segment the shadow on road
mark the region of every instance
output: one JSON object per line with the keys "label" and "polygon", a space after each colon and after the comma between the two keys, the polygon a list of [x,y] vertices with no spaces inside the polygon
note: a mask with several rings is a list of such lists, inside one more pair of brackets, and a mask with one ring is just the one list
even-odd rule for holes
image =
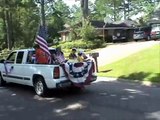
{"label": "shadow on road", "polygon": [[[139,72],[135,73],[132,73],[127,76],[123,75],[117,78],[122,78],[134,81],[136,80],[137,82],[137,80],[140,81],[144,81],[146,78],[150,80],[148,81],[155,82],[160,82],[160,73],[155,73],[153,76],[153,73]],[[148,77],[151,75],[152,75],[152,77]]]}
{"label": "shadow on road", "polygon": [[[78,95],[85,94],[85,88],[80,90],[75,90],[67,88],[63,88],[65,89],[52,89],[48,91],[48,93],[46,97],[49,98],[55,97],[56,98],[62,98],[74,96],[75,97]],[[11,83],[10,83],[5,86],[5,87],[11,91],[12,91],[13,94],[21,95],[25,97],[28,96],[26,97],[31,97],[35,96],[36,93],[35,92],[33,88],[33,87],[22,85]]]}
{"label": "shadow on road", "polygon": [[[33,120],[31,119],[38,120],[51,120],[55,119],[60,120],[107,120],[149,120],[158,119],[158,117],[153,115],[160,111],[160,106],[159,102],[160,98],[159,93],[160,89],[159,88],[143,86],[139,84],[130,83],[126,83],[118,81],[98,81],[80,92],[72,91],[66,89],[60,90],[52,90],[47,97],[40,97],[36,95],[31,87],[24,86],[13,84],[9,84],[6,86],[9,90],[11,94],[14,93],[17,95],[13,96],[3,94],[0,101],[0,120]],[[138,73],[144,77],[149,74]],[[156,77],[160,75],[158,73]],[[130,75],[133,76],[135,75]]]}

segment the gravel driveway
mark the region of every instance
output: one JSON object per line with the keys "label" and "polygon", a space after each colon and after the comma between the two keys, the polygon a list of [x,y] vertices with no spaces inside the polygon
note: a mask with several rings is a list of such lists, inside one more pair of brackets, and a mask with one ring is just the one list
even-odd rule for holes
{"label": "gravel driveway", "polygon": [[94,51],[95,52],[99,52],[98,62],[98,66],[101,66],[112,63],[113,62],[117,61],[130,55],[137,52],[149,47],[154,46],[152,45],[159,44],[160,46],[160,41],[141,41],[139,42],[134,42],[122,43],[118,43],[110,45],[105,48]]}

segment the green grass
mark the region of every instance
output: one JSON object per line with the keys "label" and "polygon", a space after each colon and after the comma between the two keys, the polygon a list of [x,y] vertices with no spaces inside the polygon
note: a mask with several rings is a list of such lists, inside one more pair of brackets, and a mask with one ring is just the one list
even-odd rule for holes
{"label": "green grass", "polygon": [[113,63],[99,68],[99,71],[98,76],[111,77],[122,78],[136,80],[147,81],[156,82],[160,82],[160,45],[154,45],[154,46],[141,51],[116,62]]}

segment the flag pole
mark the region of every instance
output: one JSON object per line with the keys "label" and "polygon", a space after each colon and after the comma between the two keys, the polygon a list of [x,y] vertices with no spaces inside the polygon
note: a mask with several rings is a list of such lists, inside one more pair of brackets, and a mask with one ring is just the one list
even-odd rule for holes
{"label": "flag pole", "polygon": [[45,5],[44,0],[41,0],[41,25],[45,28],[46,28],[45,24],[46,26],[45,20],[45,16],[44,3]]}

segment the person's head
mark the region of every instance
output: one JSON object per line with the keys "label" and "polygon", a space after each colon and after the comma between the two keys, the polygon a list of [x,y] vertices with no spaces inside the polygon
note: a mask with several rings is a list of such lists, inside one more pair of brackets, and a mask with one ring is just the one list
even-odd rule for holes
{"label": "person's head", "polygon": [[82,56],[82,52],[78,52],[78,56]]}
{"label": "person's head", "polygon": [[76,51],[76,48],[72,48],[72,53],[76,53],[77,49]]}

